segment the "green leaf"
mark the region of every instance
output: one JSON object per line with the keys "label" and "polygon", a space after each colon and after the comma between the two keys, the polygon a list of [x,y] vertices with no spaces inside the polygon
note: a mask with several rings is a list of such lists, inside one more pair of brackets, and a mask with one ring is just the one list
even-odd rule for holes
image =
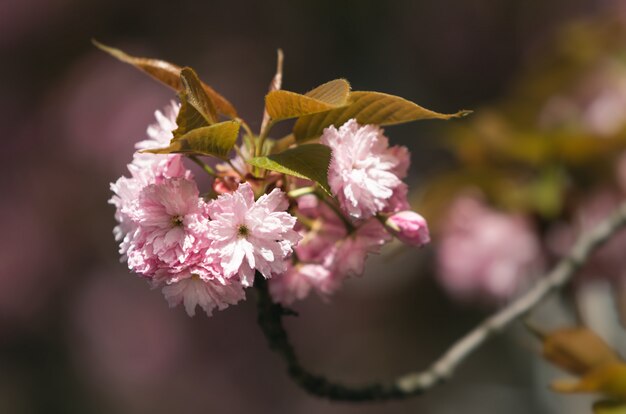
{"label": "green leaf", "polygon": [[293,92],[281,90],[271,91],[266,97],[266,110],[272,120],[277,121],[327,111],[346,104],[350,88],[349,83],[343,79],[337,79],[319,86],[303,95]]}
{"label": "green leaf", "polygon": [[280,153],[267,156],[253,158],[246,161],[251,165],[297,177],[311,180],[317,182],[324,190],[330,194],[330,191],[327,179],[327,172],[331,157],[331,151],[329,147],[321,144],[309,144],[298,146]]}
{"label": "green leaf", "polygon": [[320,113],[307,115],[299,118],[294,127],[294,134],[297,141],[301,142],[318,137],[322,133],[323,129],[331,125],[338,127],[354,117],[360,124],[392,125],[426,119],[438,119],[447,120],[451,118],[466,116],[472,111],[460,111],[454,114],[442,114],[424,108],[412,102],[399,97],[378,92],[355,91],[350,93],[348,105]]}
{"label": "green leaf", "polygon": [[[173,89],[180,92],[184,87],[181,81],[181,68],[174,64],[162,60],[130,56],[121,50],[107,46],[92,39],[93,44],[100,49],[121,61],[131,65],[144,72]],[[201,83],[202,87],[206,93],[211,99],[217,111],[222,114],[232,118],[237,117],[237,112],[230,102],[208,85]]]}
{"label": "green leaf", "polygon": [[236,142],[239,132],[240,124],[236,121],[226,121],[223,122],[195,129],[175,139],[173,139],[168,147],[164,148],[142,151],[157,154],[168,154],[172,153],[197,154],[215,156],[224,159],[228,159],[228,154]]}
{"label": "green leaf", "polygon": [[336,79],[321,85],[306,93],[305,95],[311,98],[336,106],[342,106],[347,104],[350,90],[350,85],[348,81],[344,79]]}
{"label": "green leaf", "polygon": [[594,403],[593,410],[594,414],[626,414],[626,402],[609,400],[605,400]]}

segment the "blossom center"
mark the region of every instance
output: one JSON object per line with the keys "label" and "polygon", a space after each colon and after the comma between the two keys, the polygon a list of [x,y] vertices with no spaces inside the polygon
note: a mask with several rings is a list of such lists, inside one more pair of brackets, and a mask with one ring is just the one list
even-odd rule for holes
{"label": "blossom center", "polygon": [[249,234],[249,230],[245,224],[243,224],[239,226],[237,232],[239,238],[246,238]]}
{"label": "blossom center", "polygon": [[181,216],[177,215],[178,216],[174,216],[171,218],[171,222],[174,226],[178,227],[181,227],[183,224],[183,219]]}

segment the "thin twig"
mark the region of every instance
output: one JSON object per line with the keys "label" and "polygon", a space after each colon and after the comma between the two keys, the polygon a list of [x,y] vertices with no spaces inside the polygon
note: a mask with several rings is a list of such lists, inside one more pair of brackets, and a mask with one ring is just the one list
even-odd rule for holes
{"label": "thin twig", "polygon": [[500,332],[512,322],[524,316],[547,297],[551,293],[563,287],[586,261],[591,253],[626,225],[626,202],[617,208],[611,215],[590,231],[581,235],[567,257],[563,259],[528,291],[516,300],[484,321],[454,344],[425,371],[410,373],[386,383],[375,383],[359,387],[352,387],[332,382],[321,376],[313,374],[301,366],[282,324],[282,316],[286,313],[281,305],[273,303],[268,291],[266,281],[258,274],[255,283],[258,293],[258,321],[269,342],[271,349],[280,354],[287,363],[290,376],[302,388],[315,395],[333,400],[354,401],[368,401],[398,399],[418,395],[449,379],[462,362],[489,339]]}

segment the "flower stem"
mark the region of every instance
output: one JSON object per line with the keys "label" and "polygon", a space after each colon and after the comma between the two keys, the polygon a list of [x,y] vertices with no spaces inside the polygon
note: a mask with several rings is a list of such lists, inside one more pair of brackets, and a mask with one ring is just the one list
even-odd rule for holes
{"label": "flower stem", "polygon": [[195,155],[188,155],[188,158],[198,165],[208,174],[214,177],[216,177],[217,176],[214,170],[207,164],[202,161]]}
{"label": "flower stem", "polygon": [[319,199],[332,209],[345,225],[346,229],[349,234],[353,233],[357,229],[354,225],[343,213],[336,204],[329,200],[322,194],[319,192],[314,193],[317,195]]}

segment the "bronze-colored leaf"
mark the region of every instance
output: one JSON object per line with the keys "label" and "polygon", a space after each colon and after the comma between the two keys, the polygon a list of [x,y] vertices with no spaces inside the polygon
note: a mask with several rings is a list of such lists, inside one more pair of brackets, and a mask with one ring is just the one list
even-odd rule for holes
{"label": "bronze-colored leaf", "polygon": [[206,119],[209,124],[214,124],[217,120],[217,116],[216,109],[210,97],[203,88],[202,83],[193,69],[188,67],[186,67],[181,70],[181,81],[184,87],[187,101]]}
{"label": "bronze-colored leaf", "polygon": [[[174,64],[162,60],[138,57],[131,56],[120,50],[103,44],[93,39],[93,44],[97,47],[121,61],[127,63],[148,74],[157,80],[177,91],[182,91],[183,87],[180,76],[181,72],[181,68]],[[237,117],[237,112],[230,102],[208,85],[202,83],[202,87],[210,97],[218,112],[229,117],[233,118]]]}
{"label": "bronze-colored leaf", "polygon": [[340,126],[350,119],[354,118],[361,124],[392,125],[426,119],[441,119],[445,120],[456,117],[467,116],[471,111],[460,111],[454,114],[442,114],[424,108],[410,101],[399,97],[378,92],[355,91],[350,93],[347,105],[324,112],[303,116],[299,118],[294,127],[293,131],[297,141],[301,142],[315,138],[322,134],[323,129],[331,125]]}
{"label": "bronze-colored leaf", "polygon": [[164,148],[143,151],[156,154],[166,154],[175,153],[208,155],[218,157],[226,160],[230,151],[236,143],[238,136],[240,125],[237,121],[226,121],[223,122],[191,130],[186,134],[177,138],[172,140],[169,146]]}
{"label": "bronze-colored leaf", "polygon": [[607,396],[622,399],[626,399],[626,364],[619,362],[612,362],[592,369],[578,381],[568,380],[557,380],[552,383],[552,389],[557,392],[566,393],[601,393]]}
{"label": "bronze-colored leaf", "polygon": [[543,349],[543,356],[556,365],[575,375],[583,375],[595,368],[610,363],[621,361],[618,355],[596,334],[592,331],[586,328],[581,327],[579,328],[567,328],[554,331],[550,333],[544,338]]}
{"label": "bronze-colored leaf", "polygon": [[350,85],[348,81],[344,79],[336,79],[323,84],[306,93],[305,95],[320,101],[336,106],[342,106],[347,104],[350,91]]}
{"label": "bronze-colored leaf", "polygon": [[176,140],[192,130],[210,125],[205,116],[204,116],[189,103],[186,92],[181,92],[179,95],[181,103],[181,106],[176,120],[177,128],[172,132],[174,137],[173,140]]}
{"label": "bronze-colored leaf", "polygon": [[271,119],[277,121],[293,118],[326,111],[335,108],[335,105],[331,104],[312,98],[308,96],[288,91],[280,90],[269,92],[265,100],[265,107]]}

